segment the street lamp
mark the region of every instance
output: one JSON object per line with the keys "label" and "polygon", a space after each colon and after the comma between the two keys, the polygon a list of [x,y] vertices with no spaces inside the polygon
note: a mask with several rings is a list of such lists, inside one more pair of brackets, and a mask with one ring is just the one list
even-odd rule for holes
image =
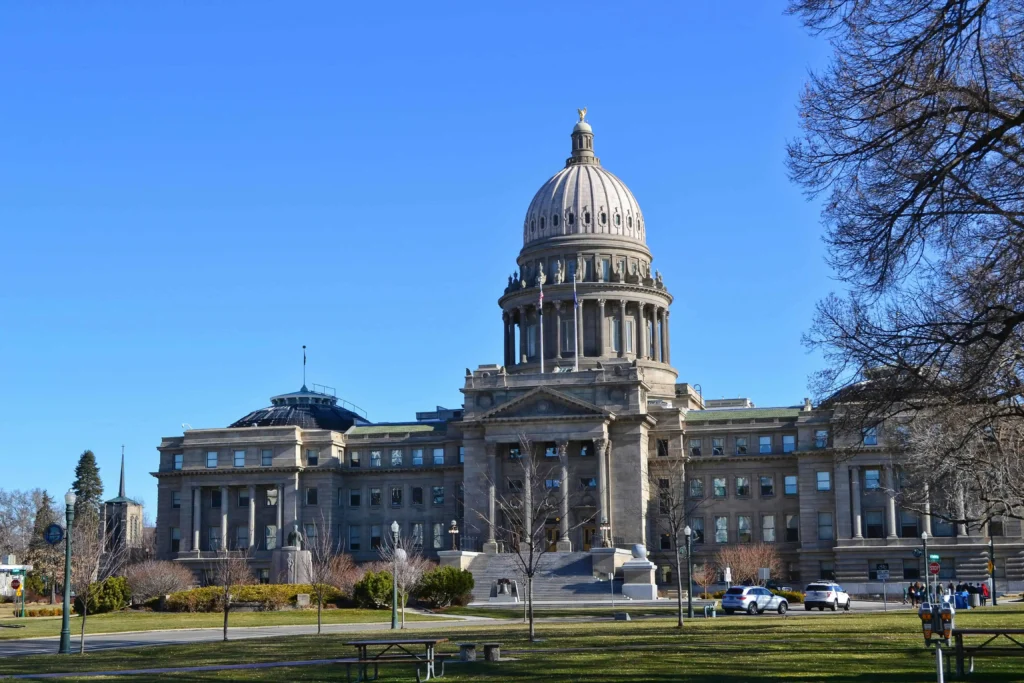
{"label": "street lamp", "polygon": [[66,511],[65,562],[62,626],[59,648],[59,654],[70,654],[70,607],[72,540],[72,528],[74,519],[76,496],[73,490],[69,490],[65,495]]}
{"label": "street lamp", "polygon": [[690,620],[694,617],[692,599],[693,586],[692,581],[692,529],[687,525],[683,531],[686,541],[687,567],[687,580],[688,584],[687,593],[687,615]]}
{"label": "street lamp", "polygon": [[399,528],[400,529],[398,522],[396,520],[392,522],[391,529],[393,540],[393,589],[392,612],[392,619],[391,626],[392,630],[398,630],[397,599],[397,584],[398,562]]}
{"label": "street lamp", "polygon": [[996,563],[994,544],[994,539],[990,534],[989,539],[989,562],[992,604],[994,606],[998,605],[996,592],[995,569],[995,561]]}
{"label": "street lamp", "polygon": [[451,536],[451,542],[452,550],[457,550],[457,539],[459,532],[457,525],[457,520],[453,519],[451,522],[448,532]]}
{"label": "street lamp", "polygon": [[929,559],[927,542],[929,535],[926,531],[921,533],[921,537],[923,544],[923,551],[924,565],[926,577],[926,593],[928,597],[928,601],[932,602],[933,600],[931,592],[931,585],[929,568]]}

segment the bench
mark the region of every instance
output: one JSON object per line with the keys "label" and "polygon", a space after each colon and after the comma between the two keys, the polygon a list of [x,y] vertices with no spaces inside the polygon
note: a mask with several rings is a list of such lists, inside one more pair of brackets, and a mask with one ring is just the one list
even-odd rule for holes
{"label": "bench", "polygon": [[496,642],[492,642],[490,643],[483,643],[485,661],[492,662],[496,662],[500,661],[500,648],[501,644]]}
{"label": "bench", "polygon": [[[379,665],[386,664],[409,664],[415,666],[415,676],[417,683],[436,677],[444,676],[444,666],[446,661],[455,657],[450,654],[435,654],[434,663],[440,665],[440,672],[431,671],[431,675],[427,676],[421,673],[420,666],[424,661],[411,658],[407,656],[390,655],[374,658],[346,660],[346,679],[349,683],[353,681],[351,669],[355,665],[357,668],[355,681],[358,683],[362,681],[376,681],[379,676]],[[368,675],[368,668],[372,663],[374,671],[372,678]]]}

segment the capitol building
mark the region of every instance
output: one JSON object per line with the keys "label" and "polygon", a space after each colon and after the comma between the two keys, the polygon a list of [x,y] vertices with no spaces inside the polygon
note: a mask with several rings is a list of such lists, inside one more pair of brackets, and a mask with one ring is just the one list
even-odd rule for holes
{"label": "capitol building", "polygon": [[858,434],[835,433],[832,417],[837,405],[817,405],[796,396],[793,405],[761,408],[748,399],[711,400],[679,377],[687,359],[672,357],[672,328],[680,335],[690,326],[681,311],[672,317],[672,282],[662,278],[646,240],[649,228],[636,197],[597,157],[594,132],[582,115],[571,132],[570,155],[528,203],[522,227],[523,244],[504,291],[497,291],[504,357],[464,373],[461,408],[422,411],[410,422],[377,423],[327,389],[315,385],[272,397],[269,404],[227,426],[190,429],[159,444],[157,554],[202,572],[223,549],[249,549],[253,569],[262,581],[281,581],[281,553],[327,533],[358,561],[374,560],[395,519],[403,536],[429,557],[451,548],[457,528],[460,548],[488,557],[508,552],[500,502],[521,487],[523,443],[558,467],[549,487],[573,492],[544,526],[553,553],[589,554],[599,548],[646,545],[661,583],[672,583],[673,545],[658,502],[658,479],[649,474],[660,462],[682,462],[696,562],[712,558],[723,544],[774,543],[784,563],[780,582],[796,585],[831,577],[850,587],[876,591],[876,564],[889,564],[891,582],[924,580],[924,565],[914,554],[927,530],[930,550],[941,555],[941,579],[975,582],[986,579],[989,539],[994,541],[998,582],[1024,583],[1024,544],[1020,520],[996,520],[980,529],[957,527],[899,507],[899,462],[887,445],[886,425]]}

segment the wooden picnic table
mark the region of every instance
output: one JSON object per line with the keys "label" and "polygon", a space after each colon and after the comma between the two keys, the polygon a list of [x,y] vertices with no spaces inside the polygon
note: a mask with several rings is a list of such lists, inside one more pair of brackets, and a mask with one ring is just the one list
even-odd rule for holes
{"label": "wooden picnic table", "polygon": [[[440,674],[435,673],[435,663],[438,658],[434,649],[438,643],[448,642],[448,638],[400,638],[351,641],[345,644],[354,647],[358,650],[358,681],[377,680],[379,663],[396,662],[423,662],[426,667],[425,676],[421,678],[418,665],[416,671],[417,681],[422,680],[426,681],[444,674],[443,660]],[[368,678],[368,668],[370,664],[374,664],[374,678]],[[423,646],[424,650],[422,655],[409,649],[418,646]]]}
{"label": "wooden picnic table", "polygon": [[[1007,656],[1024,657],[1024,629],[1006,628],[969,628],[967,629],[953,629],[952,634],[955,640],[956,668],[957,676],[963,676],[974,671],[974,656]],[[989,636],[983,643],[968,646],[964,644],[964,636]],[[1003,640],[1008,641],[1013,645],[1003,648],[990,645],[997,640],[1001,645]],[[965,659],[969,660],[969,669],[965,664]]]}

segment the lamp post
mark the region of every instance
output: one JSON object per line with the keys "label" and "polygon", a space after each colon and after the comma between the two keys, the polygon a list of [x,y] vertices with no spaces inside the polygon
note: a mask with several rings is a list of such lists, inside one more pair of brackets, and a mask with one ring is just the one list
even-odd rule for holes
{"label": "lamp post", "polygon": [[451,547],[453,551],[458,549],[457,544],[457,539],[459,532],[457,525],[457,520],[453,519],[451,522],[448,532],[451,536]]}
{"label": "lamp post", "polygon": [[398,520],[392,521],[391,529],[393,540],[393,586],[392,617],[391,626],[392,630],[398,630],[397,599],[397,584],[398,562],[399,528]]}
{"label": "lamp post", "polygon": [[687,525],[683,531],[686,541],[687,567],[687,581],[688,585],[687,592],[687,615],[690,620],[694,618],[692,599],[692,592],[693,588],[692,579],[692,529]]}
{"label": "lamp post", "polygon": [[72,570],[71,566],[72,548],[72,529],[74,518],[74,508],[76,501],[76,496],[73,490],[69,490],[65,495],[66,511],[65,558],[62,627],[59,648],[59,654],[70,654],[70,592]]}
{"label": "lamp post", "polygon": [[997,606],[996,584],[995,577],[995,561],[994,538],[990,535],[989,546],[989,556],[990,572],[991,591],[992,605]]}
{"label": "lamp post", "polygon": [[928,547],[927,542],[929,536],[927,532],[922,532],[921,537],[923,544],[923,552],[924,564],[926,579],[926,592],[929,602],[933,601],[931,590],[930,573],[928,569],[929,563]]}

